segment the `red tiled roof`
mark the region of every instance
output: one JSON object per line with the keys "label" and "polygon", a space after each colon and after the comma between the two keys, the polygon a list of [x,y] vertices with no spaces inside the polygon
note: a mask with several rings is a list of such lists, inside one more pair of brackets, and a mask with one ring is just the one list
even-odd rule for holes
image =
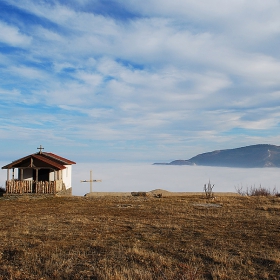
{"label": "red tiled roof", "polygon": [[42,154],[35,154],[31,155],[35,158],[37,158],[37,159],[50,165],[50,166],[57,167],[55,168],[62,170],[60,169],[64,169],[66,168],[65,166],[58,163],[41,155]]}
{"label": "red tiled roof", "polygon": [[45,154],[62,162],[64,162],[64,164],[69,164],[67,165],[75,164],[77,163],[72,161],[57,155],[52,153],[48,153],[44,152],[44,153],[41,154]]}
{"label": "red tiled roof", "polygon": [[8,169],[20,167],[20,164],[29,159],[30,158],[36,159],[42,162],[47,164],[46,168],[50,166],[60,170],[67,168],[63,165],[69,165],[74,164],[76,163],[67,159],[51,153],[47,153],[43,152],[45,153],[40,153],[32,154],[28,156],[21,158],[7,165],[2,167],[2,169]]}

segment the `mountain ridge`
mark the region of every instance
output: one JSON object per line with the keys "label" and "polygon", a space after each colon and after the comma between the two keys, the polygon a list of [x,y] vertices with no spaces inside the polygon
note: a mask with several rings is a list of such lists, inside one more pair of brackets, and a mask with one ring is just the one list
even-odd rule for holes
{"label": "mountain ridge", "polygon": [[280,167],[280,146],[273,145],[269,144],[257,144],[253,145],[230,149],[217,150],[210,152],[199,154],[189,159],[185,160],[175,160],[169,163],[153,163],[159,165],[193,165],[206,166],[229,167],[251,168],[274,167]]}

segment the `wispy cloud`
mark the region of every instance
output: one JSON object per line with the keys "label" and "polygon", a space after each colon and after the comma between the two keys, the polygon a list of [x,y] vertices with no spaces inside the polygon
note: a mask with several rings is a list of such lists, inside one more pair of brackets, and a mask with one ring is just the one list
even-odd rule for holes
{"label": "wispy cloud", "polygon": [[28,46],[31,42],[32,38],[22,33],[17,26],[8,25],[8,24],[2,21],[0,21],[0,34],[1,34],[0,38],[0,42],[7,44],[14,47],[20,46],[18,47],[24,47]]}
{"label": "wispy cloud", "polygon": [[[51,149],[63,145],[70,148],[65,150],[78,158],[85,158],[98,150],[99,158],[103,151],[108,161],[114,158],[132,159],[133,150],[142,152],[141,158],[169,159],[182,153],[182,157],[187,158],[197,153],[220,148],[229,148],[263,142],[277,144],[279,123],[279,86],[280,58],[275,46],[279,45],[280,3],[274,0],[249,2],[240,0],[229,3],[220,0],[210,1],[133,1],[77,1],[61,1],[9,0],[2,3],[0,27],[0,65],[1,139],[10,139],[17,142],[20,148],[40,142]],[[127,150],[132,155],[127,157]]]}

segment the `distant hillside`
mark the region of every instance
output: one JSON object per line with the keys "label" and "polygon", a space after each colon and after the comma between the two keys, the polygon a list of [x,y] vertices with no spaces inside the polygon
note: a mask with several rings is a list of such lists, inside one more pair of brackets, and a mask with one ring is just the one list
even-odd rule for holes
{"label": "distant hillside", "polygon": [[222,150],[218,150],[211,152],[200,154],[187,160],[176,160],[169,163],[163,163],[163,165],[192,165],[209,166],[232,167],[252,168],[263,167],[280,167],[280,146],[265,144],[258,144],[239,148]]}

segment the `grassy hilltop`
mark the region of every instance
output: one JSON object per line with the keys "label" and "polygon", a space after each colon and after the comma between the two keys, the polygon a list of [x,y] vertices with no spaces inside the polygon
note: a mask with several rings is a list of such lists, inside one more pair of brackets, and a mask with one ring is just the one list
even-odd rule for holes
{"label": "grassy hilltop", "polygon": [[[220,197],[214,201],[198,196],[187,197],[166,197],[160,198],[148,197],[108,197],[30,198],[0,199],[1,214],[0,235],[0,279],[150,279],[280,279],[280,197]],[[205,207],[205,203],[215,203],[217,207]]]}

